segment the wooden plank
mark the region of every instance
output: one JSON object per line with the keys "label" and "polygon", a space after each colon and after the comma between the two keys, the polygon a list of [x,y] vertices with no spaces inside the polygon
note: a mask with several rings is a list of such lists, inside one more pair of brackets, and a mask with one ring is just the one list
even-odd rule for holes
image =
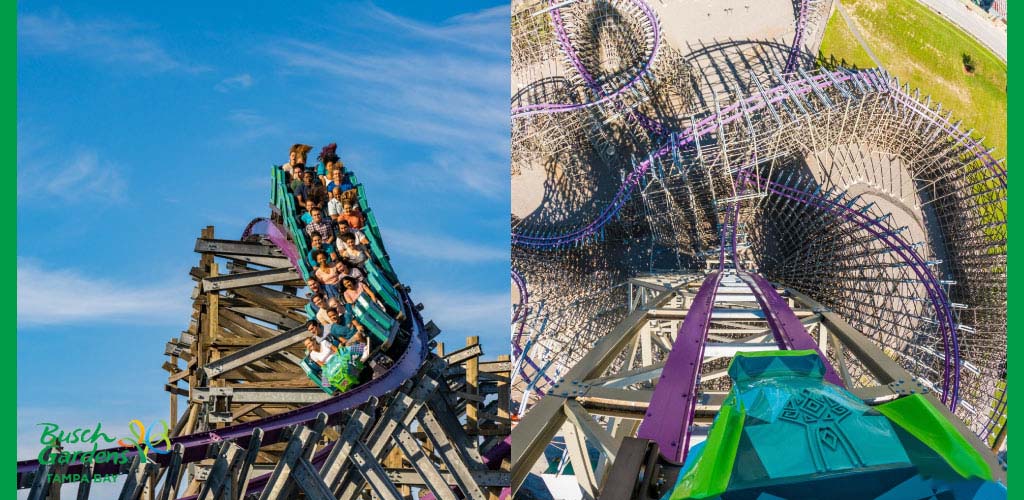
{"label": "wooden plank", "polygon": [[[466,392],[470,396],[476,396],[478,392],[479,382],[479,361],[478,357],[466,358],[465,364],[466,374]],[[477,403],[469,399],[466,404],[466,425],[470,431],[478,428],[478,410]],[[472,347],[479,347],[479,337],[475,336],[467,337],[467,346]]]}
{"label": "wooden plank", "polygon": [[78,488],[76,498],[78,500],[84,500],[88,499],[91,487],[95,463],[91,461],[83,464],[82,475]]}
{"label": "wooden plank", "polygon": [[252,339],[264,339],[280,333],[280,331],[249,321],[244,315],[237,313],[232,307],[224,308],[220,308],[221,321],[230,329],[238,335],[246,335]]}
{"label": "wooden plank", "polygon": [[[261,500],[269,500],[281,498],[288,498],[287,493],[291,488],[289,482],[293,470],[299,461],[319,438],[321,433],[307,427],[300,427],[288,442],[287,446],[260,497]],[[322,429],[326,424],[327,416],[323,413],[319,413],[315,427]]]}
{"label": "wooden plank", "polygon": [[394,485],[389,481],[383,469],[366,446],[361,442],[357,441],[353,447],[352,459],[358,471],[363,478],[369,485],[376,498],[380,498],[386,500],[401,500],[402,498]]}
{"label": "wooden plank", "polygon": [[456,496],[440,474],[437,468],[431,461],[405,426],[399,426],[395,437],[398,447],[413,466],[425,480],[427,488],[438,498],[442,500],[456,500]]}
{"label": "wooden plank", "polygon": [[592,418],[589,414],[578,402],[573,399],[567,399],[564,408],[566,414],[568,418],[585,437],[587,442],[597,448],[602,455],[608,456],[610,461],[614,462],[618,447],[611,435]]}
{"label": "wooden plank", "polygon": [[252,318],[289,329],[295,328],[306,322],[295,319],[296,315],[286,315],[260,308],[252,307],[231,307],[229,310]]}
{"label": "wooden plank", "polygon": [[[454,365],[462,363],[468,360],[477,358],[482,355],[482,347],[478,344],[467,344],[467,346],[463,348],[448,354],[444,358],[449,365]],[[477,337],[469,337],[467,340],[474,338],[479,338]]]}
{"label": "wooden plank", "polygon": [[[434,397],[428,407],[421,411],[418,417],[419,422],[426,432],[426,436],[440,457],[446,469],[452,473],[456,485],[471,498],[481,498],[484,494],[473,475],[474,471],[485,469],[478,457],[474,463],[469,456],[467,447],[464,445],[470,438],[463,433],[460,425],[449,426],[443,425],[435,408],[440,404],[445,405]],[[450,413],[445,413],[444,417],[451,420],[455,420],[455,416]]]}
{"label": "wooden plank", "polygon": [[338,440],[322,466],[319,475],[324,478],[325,483],[329,486],[333,485],[339,478],[343,470],[347,467],[354,443],[358,441],[365,428],[372,419],[373,415],[361,410],[356,410],[348,420]]}
{"label": "wooden plank", "polygon": [[[473,471],[472,476],[476,485],[484,487],[490,487],[499,488],[506,487],[509,483],[510,477],[510,473],[506,471],[494,470],[484,470],[482,471]],[[395,484],[421,487],[425,487],[425,482],[418,472],[412,469],[386,469],[389,480]],[[449,471],[441,471],[440,474],[448,484],[454,484],[454,477]]]}
{"label": "wooden plank", "polygon": [[293,470],[293,474],[295,482],[304,493],[304,498],[311,500],[334,500],[333,494],[318,474],[316,470],[308,460],[300,459]]}
{"label": "wooden plank", "polygon": [[[562,408],[564,400],[560,397],[543,397],[512,431],[514,445],[512,449],[513,457],[512,490],[518,489],[529,473],[529,467],[537,461],[561,427],[566,418]],[[570,381],[576,380],[581,381],[592,379],[603,373],[627,346],[648,318],[647,310],[638,309],[632,312],[625,318],[609,333],[596,342],[588,352],[565,374],[564,379]],[[672,292],[660,292],[649,304],[658,308],[672,297]]]}
{"label": "wooden plank", "polygon": [[242,406],[232,411],[232,420],[237,419],[253,411],[262,405],[259,403],[250,403]]}
{"label": "wooden plank", "polygon": [[248,273],[202,278],[203,290],[212,291],[234,289],[252,286],[275,284],[295,284],[300,287],[304,285],[300,275],[293,269],[272,269],[274,270],[259,271]]}
{"label": "wooden plank", "polygon": [[265,287],[250,287],[237,290],[233,293],[239,297],[252,302],[257,305],[273,309],[284,309],[301,308],[308,302],[308,298],[302,297]]}
{"label": "wooden plank", "polygon": [[194,250],[196,253],[227,254],[266,257],[276,257],[280,258],[285,256],[280,250],[273,246],[234,240],[222,240],[210,238],[197,238]]}
{"label": "wooden plank", "polygon": [[158,496],[158,500],[169,500],[177,498],[177,491],[180,480],[184,470],[181,465],[184,451],[184,446],[180,443],[176,443],[172,449],[172,456],[166,472],[166,476],[164,483]]}
{"label": "wooden plank", "polygon": [[305,328],[298,327],[276,336],[230,354],[219,360],[202,367],[205,374],[211,379],[233,369],[263,358],[301,342],[309,335]]}
{"label": "wooden plank", "polygon": [[244,450],[239,446],[230,442],[222,442],[220,449],[215,458],[213,465],[210,469],[198,496],[198,500],[208,500],[226,498],[231,498],[233,495],[231,491],[233,484],[231,472],[238,467],[244,455]]}
{"label": "wooden plank", "polygon": [[[422,406],[438,388],[438,383],[435,377],[439,377],[443,362],[427,362],[421,369],[417,382],[408,393],[402,391],[396,392],[387,405],[387,409],[371,431],[369,436],[366,440],[370,445],[371,457],[379,456],[388,451],[393,444],[389,437],[393,435],[398,424],[409,426]],[[347,470],[339,475],[335,482],[329,484],[338,495],[337,499],[346,500],[354,499],[363,486],[363,478],[349,474]]]}
{"label": "wooden plank", "polygon": [[488,373],[493,374],[509,372],[511,371],[511,363],[506,359],[501,359],[509,357],[506,355],[498,355],[498,361],[484,361],[479,363],[479,369],[481,373]]}
{"label": "wooden plank", "polygon": [[246,497],[247,490],[249,481],[253,475],[252,466],[257,460],[264,433],[262,429],[256,428],[253,432],[247,447],[245,456],[237,474],[236,483],[234,490],[236,494],[233,500],[238,500]]}
{"label": "wooden plank", "polygon": [[133,460],[132,464],[119,496],[117,500],[136,500],[142,493],[146,486],[149,475],[153,473],[158,466],[155,462],[149,461],[145,463],[141,463],[137,455]]}
{"label": "wooden plank", "polygon": [[231,264],[243,266],[249,264],[271,268],[287,268],[293,266],[288,258],[280,257],[281,258],[271,257],[248,256],[242,255],[218,253],[218,256],[230,259],[229,265]]}

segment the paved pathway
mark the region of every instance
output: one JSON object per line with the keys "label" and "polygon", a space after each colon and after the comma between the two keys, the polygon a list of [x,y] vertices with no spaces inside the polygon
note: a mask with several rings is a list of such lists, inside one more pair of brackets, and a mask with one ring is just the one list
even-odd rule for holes
{"label": "paved pathway", "polygon": [[835,6],[843,18],[845,23],[859,43],[879,69],[885,70],[885,69],[880,60],[875,55],[862,36],[855,24],[849,16],[847,12],[840,2],[836,2]]}
{"label": "paved pathway", "polygon": [[923,4],[938,12],[989,48],[1005,62],[1007,58],[1007,36],[1006,29],[995,22],[984,17],[977,9],[967,5],[962,0],[918,0]]}

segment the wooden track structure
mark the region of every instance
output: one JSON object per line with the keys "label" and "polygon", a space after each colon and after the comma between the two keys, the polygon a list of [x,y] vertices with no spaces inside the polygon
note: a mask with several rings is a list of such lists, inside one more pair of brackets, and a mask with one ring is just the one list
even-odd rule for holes
{"label": "wooden track structure", "polygon": [[[216,239],[213,226],[203,229],[193,248],[201,258],[189,273],[196,284],[192,294],[193,304],[190,327],[165,345],[171,438],[249,423],[257,425],[247,443],[227,441],[211,444],[204,458],[185,463],[186,450],[179,444],[172,449],[170,461],[162,467],[155,459],[141,463],[137,457],[118,472],[127,475],[118,499],[219,498],[410,499],[423,490],[439,499],[471,498],[483,500],[505,498],[510,478],[509,358],[505,355],[485,362],[478,337],[467,337],[466,346],[445,354],[444,344],[430,340],[431,351],[418,372],[396,389],[339,416],[320,413],[310,424],[287,427],[276,442],[265,442],[258,421],[332,398],[309,381],[302,368],[306,297],[297,295],[305,284],[295,268],[276,246],[257,235],[244,240]],[[20,480],[19,487],[30,487],[29,499],[60,499],[63,465],[45,465]],[[90,498],[92,466],[85,466],[75,497]],[[425,326],[431,340],[441,331],[431,321]],[[58,476],[48,484],[44,478],[51,474]],[[329,416],[340,423],[328,426]]]}

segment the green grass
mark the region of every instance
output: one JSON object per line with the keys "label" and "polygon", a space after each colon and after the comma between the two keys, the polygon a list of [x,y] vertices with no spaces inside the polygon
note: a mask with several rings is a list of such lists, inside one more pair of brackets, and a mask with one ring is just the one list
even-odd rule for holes
{"label": "green grass", "polygon": [[[934,102],[942,103],[943,109],[952,111],[955,119],[962,119],[964,129],[975,128],[975,138],[983,138],[986,146],[995,148],[994,157],[1005,157],[1007,142],[1007,69],[1005,63],[969,35],[915,0],[842,0],[843,5],[866,42],[888,72],[914,87],[920,88],[923,95],[931,95]],[[828,23],[819,56],[825,66],[835,64],[853,68],[866,68],[876,66],[854,37],[837,10]],[[974,73],[964,72],[963,58],[966,53],[974,64]]]}

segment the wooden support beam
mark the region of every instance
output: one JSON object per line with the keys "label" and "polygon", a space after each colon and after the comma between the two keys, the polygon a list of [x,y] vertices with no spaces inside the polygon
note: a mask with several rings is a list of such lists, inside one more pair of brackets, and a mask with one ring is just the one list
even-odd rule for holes
{"label": "wooden support beam", "polygon": [[[477,395],[479,384],[479,361],[478,357],[471,357],[466,359],[465,363],[466,375],[466,393],[471,397]],[[478,409],[476,401],[468,400],[466,404],[466,425],[469,431],[478,429]],[[474,346],[479,347],[479,337],[475,336],[467,337],[467,349]]]}
{"label": "wooden support beam", "polygon": [[289,441],[274,471],[263,490],[260,500],[268,500],[283,498],[290,498],[289,492],[294,490],[294,486],[290,481],[292,472],[300,460],[305,460],[312,448],[319,439],[326,425],[328,416],[324,413],[320,413],[312,428],[304,427],[298,428]]}
{"label": "wooden support beam", "polygon": [[143,491],[146,487],[149,476],[155,472],[158,465],[152,461],[148,461],[141,463],[137,455],[133,460],[119,496],[117,500],[136,500],[142,495]]}
{"label": "wooden support beam", "polygon": [[291,284],[297,286],[304,286],[301,276],[293,269],[276,269],[240,274],[235,274],[213,277],[202,278],[203,289],[209,291],[234,289],[252,286],[276,284]]}
{"label": "wooden support beam", "polygon": [[445,418],[455,419],[451,412],[445,412],[446,403],[438,401],[436,397],[420,413],[418,417],[419,422],[426,432],[426,436],[440,457],[446,469],[452,473],[455,483],[471,498],[483,498],[483,493],[473,476],[473,471],[485,469],[483,464],[477,461],[470,460],[466,444],[470,438],[461,432],[461,426],[446,427],[438,417],[438,410],[444,413]]}
{"label": "wooden support beam", "polygon": [[282,252],[274,246],[251,242],[246,242],[234,240],[223,240],[201,237],[196,240],[194,251],[198,253],[209,254],[227,254],[251,256],[284,258]]}
{"label": "wooden support beam", "polygon": [[305,328],[298,327],[274,337],[255,344],[250,347],[237,351],[203,367],[206,376],[212,379],[228,371],[268,356],[301,342],[309,335]]}
{"label": "wooden support beam", "polygon": [[182,466],[182,460],[184,452],[184,446],[180,443],[176,443],[172,449],[171,460],[167,468],[163,485],[158,496],[158,500],[171,500],[177,498],[177,491],[184,470]]}
{"label": "wooden support beam", "polygon": [[245,316],[276,325],[284,328],[291,329],[298,327],[304,322],[297,319],[298,315],[287,315],[261,308],[253,307],[230,307],[229,310]]}
{"label": "wooden support beam", "polygon": [[234,489],[237,493],[234,499],[241,499],[246,498],[249,479],[254,475],[252,467],[257,460],[264,433],[262,429],[256,428],[253,432],[247,447],[245,456],[242,464],[238,471],[236,481],[236,485]]}
{"label": "wooden support beam", "polygon": [[467,346],[444,356],[445,361],[451,366],[459,364],[471,359],[479,357],[482,353],[482,347],[478,344],[468,344],[471,341],[468,339],[479,338],[477,337],[468,337],[467,342]]}
{"label": "wooden support beam", "polygon": [[437,468],[419,445],[417,441],[405,426],[399,426],[398,431],[394,438],[400,450],[425,481],[428,489],[440,500],[456,500],[456,496],[441,475]]}
{"label": "wooden support beam", "polygon": [[239,468],[246,452],[239,446],[231,442],[220,442],[220,448],[215,457],[214,464],[210,468],[206,479],[203,483],[198,496],[199,500],[210,500],[224,498],[232,498],[234,494],[233,472]]}

